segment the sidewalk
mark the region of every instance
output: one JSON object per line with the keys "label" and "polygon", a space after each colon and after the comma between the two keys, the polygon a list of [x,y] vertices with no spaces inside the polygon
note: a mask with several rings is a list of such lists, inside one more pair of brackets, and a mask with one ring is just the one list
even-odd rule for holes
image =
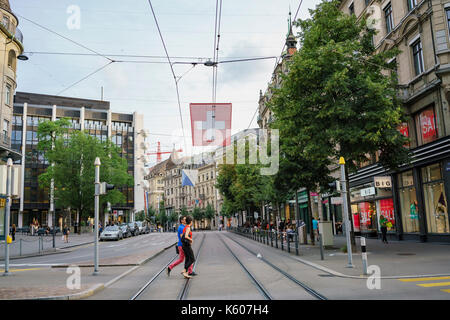
{"label": "sidewalk", "polygon": [[[16,238],[14,242],[10,244],[10,258],[14,258],[26,256],[39,255],[42,253],[55,253],[57,250],[53,248],[53,235],[41,236],[42,243],[39,241],[40,236],[35,236],[16,234]],[[69,234],[69,242],[65,243],[62,239],[62,234],[55,235],[55,247],[59,249],[69,248],[90,243],[94,241],[94,233],[74,234]],[[0,244],[0,260],[4,260],[5,244],[3,240]],[[40,245],[42,249],[38,249]]]}
{"label": "sidewalk", "polygon": [[158,246],[150,247],[143,252],[125,256],[118,258],[100,259],[99,264],[99,275],[93,276],[94,269],[92,261],[87,261],[78,265],[81,274],[80,289],[71,289],[70,284],[72,283],[74,272],[69,269],[70,265],[49,267],[32,266],[24,267],[14,267],[10,268],[11,276],[2,277],[4,270],[2,266],[0,269],[0,300],[23,299],[50,299],[65,300],[80,299],[85,298],[111,285],[125,276],[132,272],[140,266],[164,252],[171,249],[175,243],[171,237],[169,238]]}
{"label": "sidewalk", "polygon": [[[380,267],[382,278],[415,277],[437,275],[450,275],[450,243],[433,243],[431,242],[423,243],[416,241],[395,241],[389,240],[389,244],[385,244],[379,239],[366,239],[366,245],[368,261],[368,266],[375,265]],[[324,249],[324,260],[321,260],[319,243],[299,246],[299,256],[295,256],[295,244],[291,241],[291,256],[295,259],[328,273],[343,277],[363,277],[363,271],[360,239],[356,237],[356,252],[354,249],[352,257],[354,268],[347,268],[348,262],[348,255],[339,249],[347,245],[345,236],[340,235],[334,237],[334,244],[332,249]],[[287,252],[286,242],[284,242],[284,250]],[[281,243],[278,244],[280,252],[281,250]]]}
{"label": "sidewalk", "polygon": [[[368,266],[375,265],[380,267],[381,273],[381,277],[416,277],[426,275],[450,275],[450,243],[423,243],[415,241],[391,241],[387,244],[383,244],[380,239],[366,239]],[[348,262],[348,254],[341,251],[340,248],[346,246],[346,238],[343,236],[334,236],[334,249],[324,250],[324,260],[321,260],[319,245],[301,245],[299,249],[300,253],[299,259],[319,265],[332,270],[343,275],[360,277],[363,273],[360,239],[356,237],[356,252],[353,252],[352,257],[354,268],[347,268]]]}

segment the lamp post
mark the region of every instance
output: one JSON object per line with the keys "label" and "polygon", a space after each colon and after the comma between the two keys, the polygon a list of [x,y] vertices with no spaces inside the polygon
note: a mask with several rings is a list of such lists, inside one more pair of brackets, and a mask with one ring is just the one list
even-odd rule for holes
{"label": "lamp post", "polygon": [[11,158],[8,158],[7,163],[7,168],[6,187],[6,191],[7,199],[6,197],[5,218],[5,265],[4,276],[8,276],[10,275],[9,268],[9,232],[10,218],[11,196],[11,171],[13,163]]}
{"label": "lamp post", "polygon": [[348,263],[347,268],[353,268],[352,259],[352,253],[350,233],[350,222],[348,214],[347,190],[346,182],[345,169],[345,159],[342,157],[340,157],[339,164],[340,164],[341,174],[341,182],[342,190],[343,206],[345,227],[346,235],[347,247],[348,259]]}
{"label": "lamp post", "polygon": [[94,162],[95,168],[95,221],[94,219],[95,226],[95,230],[94,253],[94,271],[93,275],[97,275],[99,274],[98,267],[98,237],[99,211],[99,207],[100,185],[100,167],[101,163],[99,157],[97,157]]}

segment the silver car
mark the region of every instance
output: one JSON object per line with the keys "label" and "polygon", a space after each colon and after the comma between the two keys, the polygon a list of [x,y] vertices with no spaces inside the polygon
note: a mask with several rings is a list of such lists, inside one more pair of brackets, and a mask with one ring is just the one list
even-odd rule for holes
{"label": "silver car", "polygon": [[123,234],[121,228],[118,227],[120,226],[109,226],[105,228],[105,230],[101,233],[100,238],[100,240],[118,240],[123,239]]}

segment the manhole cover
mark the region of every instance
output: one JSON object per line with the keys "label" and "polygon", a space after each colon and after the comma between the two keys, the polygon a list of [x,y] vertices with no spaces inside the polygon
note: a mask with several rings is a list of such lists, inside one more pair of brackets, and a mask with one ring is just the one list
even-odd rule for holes
{"label": "manhole cover", "polygon": [[397,253],[397,255],[404,256],[412,256],[417,254],[414,253]]}

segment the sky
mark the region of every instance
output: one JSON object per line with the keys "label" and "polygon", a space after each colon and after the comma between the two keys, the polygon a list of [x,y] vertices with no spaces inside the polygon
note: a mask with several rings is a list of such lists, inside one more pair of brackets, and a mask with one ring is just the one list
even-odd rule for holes
{"label": "sky", "polygon": [[[166,58],[128,58],[109,55],[166,56],[148,0],[10,0],[12,10],[19,18],[19,26],[24,36],[24,44],[29,60],[19,64],[17,73],[18,91],[99,100],[104,87],[104,100],[110,101],[112,112],[136,112],[144,115],[144,127],[150,133],[146,140],[150,145],[150,152],[156,152],[156,144],[160,140],[163,152],[184,147],[183,139],[175,139],[171,136],[183,136],[174,79]],[[219,49],[219,61],[238,58],[280,56],[288,29],[289,9],[294,15],[302,1],[298,17],[304,19],[309,17],[308,9],[313,9],[321,0],[232,0],[222,0],[221,35]],[[216,0],[151,0],[169,54],[173,62],[205,61],[197,58],[212,58],[214,53],[214,43]],[[251,121],[258,106],[259,92],[267,89],[275,64],[275,59],[224,64],[218,66],[217,102],[233,103],[232,134],[248,128],[257,127],[256,117]],[[179,81],[181,110],[187,143],[191,144],[189,103],[212,102],[212,68],[202,65],[174,64],[173,68],[177,77],[183,76]],[[101,54],[117,60],[138,61],[140,63],[120,62],[109,64],[110,61]],[[36,25],[28,19],[85,47],[80,46]],[[75,11],[69,11],[72,6],[79,8],[79,20],[73,19]],[[99,54],[78,56],[58,53],[75,53],[92,54],[92,50]],[[102,69],[85,80],[73,85],[98,69]],[[156,163],[156,156],[150,156],[151,165]],[[189,151],[197,154],[198,149]]]}

